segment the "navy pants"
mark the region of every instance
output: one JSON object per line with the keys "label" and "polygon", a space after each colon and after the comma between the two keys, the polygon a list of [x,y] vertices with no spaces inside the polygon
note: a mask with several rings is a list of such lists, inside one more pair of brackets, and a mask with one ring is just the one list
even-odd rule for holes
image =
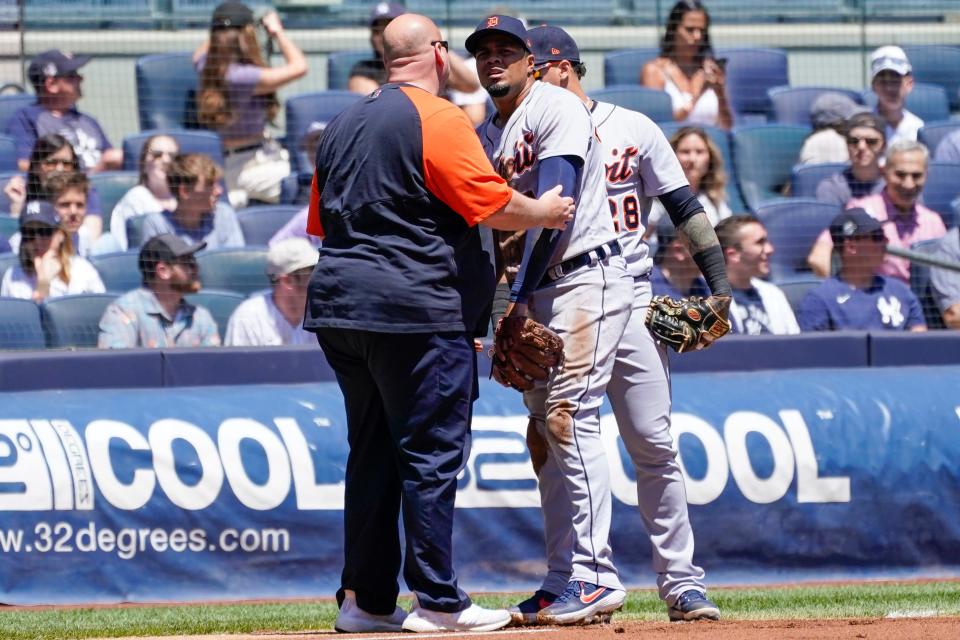
{"label": "navy pants", "polygon": [[422,608],[446,612],[460,611],[471,605],[468,596],[458,588],[452,557],[452,535],[457,476],[466,464],[470,445],[469,424],[471,416],[476,364],[472,341],[463,333],[393,334],[333,328],[317,330],[318,340],[336,376],[345,400],[350,451],[346,471],[345,502],[345,562],[338,599],[342,603],[344,588],[356,591],[359,608],[374,614],[391,614],[396,606],[401,558],[398,518],[401,507],[406,545],[403,573],[408,588],[415,593]]}

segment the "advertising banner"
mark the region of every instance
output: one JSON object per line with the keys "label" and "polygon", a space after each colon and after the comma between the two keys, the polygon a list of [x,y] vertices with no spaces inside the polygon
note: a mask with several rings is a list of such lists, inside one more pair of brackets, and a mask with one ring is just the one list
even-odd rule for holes
{"label": "advertising banner", "polygon": [[[169,601],[330,596],[338,586],[342,551],[343,476],[348,448],[342,401],[335,382],[312,384],[19,392],[0,395],[0,602],[13,604]],[[674,435],[678,444],[696,539],[696,561],[706,568],[712,583],[912,573],[927,575],[956,573],[960,562],[960,367],[904,368],[696,374],[674,376]],[[525,445],[526,416],[519,394],[484,380],[475,411],[473,447],[459,485],[454,556],[464,588],[477,590],[523,590],[537,584],[545,568],[538,493]],[[600,417],[611,470],[614,557],[628,585],[653,586],[649,548],[636,506],[635,471],[618,436],[616,422],[606,405]]]}

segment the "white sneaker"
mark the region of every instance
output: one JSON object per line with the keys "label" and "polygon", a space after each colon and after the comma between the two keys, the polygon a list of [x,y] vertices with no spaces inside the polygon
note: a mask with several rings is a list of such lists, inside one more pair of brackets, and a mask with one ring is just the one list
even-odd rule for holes
{"label": "white sneaker", "polygon": [[415,602],[414,606],[402,625],[403,630],[421,633],[444,631],[472,631],[479,632],[496,630],[506,626],[511,622],[511,615],[507,610],[503,609],[492,610],[483,608],[473,604],[465,610],[453,613],[447,613],[420,608],[419,603]]}
{"label": "white sneaker", "polygon": [[398,606],[391,615],[379,615],[366,612],[357,605],[355,592],[351,590],[345,590],[344,599],[334,625],[335,630],[339,632],[352,633],[385,632],[402,632],[402,626],[407,615],[405,611]]}

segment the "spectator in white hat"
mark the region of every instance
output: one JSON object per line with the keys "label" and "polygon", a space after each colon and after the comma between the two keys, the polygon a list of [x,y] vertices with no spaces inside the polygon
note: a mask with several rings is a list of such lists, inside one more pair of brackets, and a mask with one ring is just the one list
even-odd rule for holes
{"label": "spectator in white hat", "polygon": [[276,243],[270,247],[267,258],[267,272],[272,284],[271,291],[252,297],[239,305],[229,319],[225,337],[225,346],[271,346],[295,344],[317,344],[315,335],[302,329],[308,282],[318,259],[318,252],[306,239],[292,238]]}
{"label": "spectator in white hat", "polygon": [[904,105],[908,94],[912,91],[914,84],[911,65],[903,49],[897,46],[883,46],[874,51],[870,58],[871,86],[877,97],[876,111],[887,123],[886,139],[888,146],[899,140],[904,139],[916,141],[918,131],[924,124],[923,120],[906,109]]}

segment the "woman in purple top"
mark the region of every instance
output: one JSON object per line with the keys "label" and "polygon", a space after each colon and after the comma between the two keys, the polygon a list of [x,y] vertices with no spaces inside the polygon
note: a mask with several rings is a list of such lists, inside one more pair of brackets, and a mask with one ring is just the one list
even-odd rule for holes
{"label": "woman in purple top", "polygon": [[198,118],[201,124],[219,133],[223,141],[225,157],[224,173],[231,204],[235,207],[245,206],[251,200],[274,203],[279,201],[281,179],[291,172],[287,154],[279,145],[265,136],[265,126],[273,120],[279,109],[276,90],[303,76],[308,69],[302,52],[287,36],[277,14],[272,12],[263,17],[260,23],[279,48],[285,63],[275,68],[266,64],[256,39],[255,19],[251,10],[240,2],[229,0],[217,6],[213,14],[209,40],[198,48],[193,57],[200,77],[198,100]]}

